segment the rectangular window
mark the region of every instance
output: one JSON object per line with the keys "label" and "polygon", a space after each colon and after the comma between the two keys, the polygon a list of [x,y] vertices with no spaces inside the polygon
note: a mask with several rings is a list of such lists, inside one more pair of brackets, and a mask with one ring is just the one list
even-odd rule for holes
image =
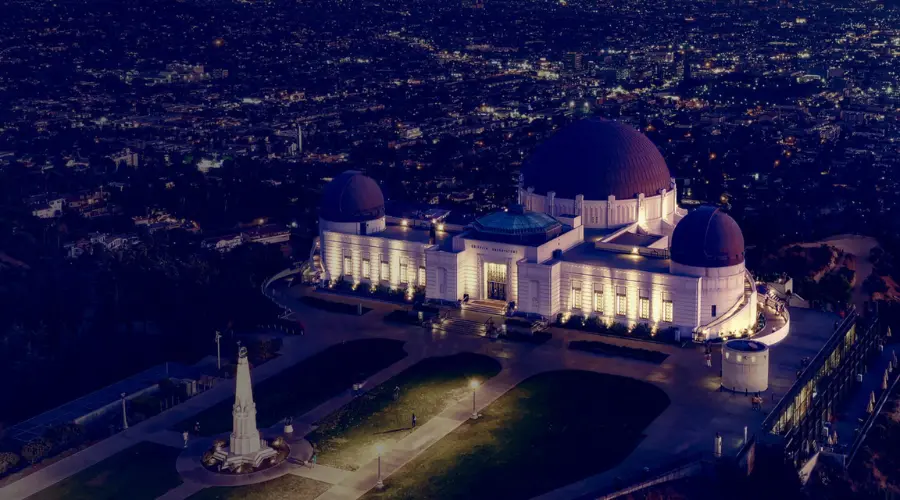
{"label": "rectangular window", "polygon": [[582,309],[582,295],[581,282],[575,281],[572,285],[572,298],[573,308],[578,309]]}
{"label": "rectangular window", "polygon": [[649,319],[650,315],[650,302],[649,298],[641,297],[639,306],[639,315],[641,319]]}
{"label": "rectangular window", "polygon": [[352,257],[350,256],[344,256],[344,262],[343,267],[344,267],[343,271],[344,275],[348,276],[352,276],[353,274],[352,263]]}
{"label": "rectangular window", "polygon": [[663,300],[662,320],[666,322],[673,322],[673,302],[670,300]]}
{"label": "rectangular window", "polygon": [[623,293],[616,293],[616,314],[622,316],[627,315],[627,296]]}
{"label": "rectangular window", "polygon": [[362,262],[362,278],[365,279],[370,279],[371,277],[371,271],[370,260],[368,259],[363,259]]}
{"label": "rectangular window", "polygon": [[594,310],[599,313],[602,313],[604,309],[603,298],[604,298],[602,289],[598,288],[595,288],[594,295]]}
{"label": "rectangular window", "polygon": [[400,273],[399,280],[401,284],[408,284],[408,264],[405,260],[401,260],[400,267]]}
{"label": "rectangular window", "polygon": [[711,308],[711,315],[712,317],[716,317],[717,313],[716,305],[712,305]]}
{"label": "rectangular window", "polygon": [[426,284],[426,269],[423,265],[423,267],[419,267],[418,274],[418,285],[421,286],[425,286]]}
{"label": "rectangular window", "polygon": [[381,264],[381,268],[380,279],[386,281],[390,280],[390,266],[388,262],[382,260]]}

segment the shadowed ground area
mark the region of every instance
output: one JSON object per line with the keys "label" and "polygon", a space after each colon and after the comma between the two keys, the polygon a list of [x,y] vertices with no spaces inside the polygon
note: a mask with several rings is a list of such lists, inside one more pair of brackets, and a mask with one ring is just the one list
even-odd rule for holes
{"label": "shadowed ground area", "polygon": [[609,469],[629,455],[644,437],[643,431],[669,404],[669,398],[661,389],[639,380],[585,371],[567,370],[542,373],[529,378],[487,407],[478,421],[469,421],[439,441],[393,475],[385,479],[386,488],[380,492],[371,490],[364,499],[462,499],[485,498],[526,499]]}
{"label": "shadowed ground area", "polygon": [[[353,383],[360,382],[403,358],[407,355],[403,348],[404,342],[390,339],[361,339],[332,346],[286,370],[258,384],[254,384],[253,390],[257,413],[257,421],[260,428],[268,427],[288,416],[299,416],[351,387]],[[230,431],[232,426],[232,413],[233,397],[222,402],[177,425],[178,430],[192,430],[195,422],[200,422],[200,434],[213,435]]]}
{"label": "shadowed ground area", "polygon": [[216,487],[204,489],[187,498],[191,500],[312,500],[329,488],[330,484],[288,474],[264,483],[235,487]]}
{"label": "shadowed ground area", "polygon": [[[500,363],[487,356],[470,353],[460,353],[452,356],[429,358],[417,363],[371,391],[363,395],[320,422],[320,427],[306,437],[319,451],[319,463],[352,471],[376,457],[375,443],[387,443],[404,438],[412,431],[411,418],[415,412],[418,425],[422,425],[449,406],[470,394],[469,382],[473,379],[483,381],[498,374],[501,369]],[[394,387],[400,387],[399,398],[394,399]]]}
{"label": "shadowed ground area", "polygon": [[126,498],[130,500],[154,499],[182,483],[181,479],[175,468],[175,461],[181,450],[163,445],[147,442],[142,442],[98,463],[91,467],[29,497],[29,500],[88,500],[119,499]]}

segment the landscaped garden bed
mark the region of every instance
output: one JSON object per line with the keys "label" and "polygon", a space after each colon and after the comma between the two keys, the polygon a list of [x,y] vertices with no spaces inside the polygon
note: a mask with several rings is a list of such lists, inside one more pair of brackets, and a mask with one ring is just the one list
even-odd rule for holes
{"label": "landscaped garden bed", "polygon": [[413,287],[412,289],[394,288],[383,285],[373,285],[366,283],[355,283],[345,280],[339,280],[326,290],[341,294],[402,304],[412,302],[420,303],[425,301],[425,287]]}
{"label": "landscaped garden bed", "polygon": [[319,452],[319,463],[352,471],[375,457],[375,444],[396,441],[412,432],[412,414],[416,415],[418,425],[422,425],[449,406],[458,403],[461,398],[471,397],[470,380],[477,380],[482,382],[498,374],[502,368],[498,361],[486,356],[470,353],[463,353],[450,356],[424,359],[379,386],[364,394],[320,422],[318,428],[306,437]]}
{"label": "landscaped garden bed", "polygon": [[[387,339],[361,339],[332,346],[313,356],[259,383],[254,385],[254,397],[257,411],[257,423],[260,428],[268,427],[289,416],[299,416],[347,389],[353,384],[364,380],[406,356],[402,341]],[[233,397],[228,399],[176,425],[177,431],[193,430],[195,422],[199,422],[201,435],[213,435],[229,431],[232,427],[232,413]]]}
{"label": "landscaped garden bed", "polygon": [[597,354],[622,357],[660,364],[668,358],[668,354],[653,350],[623,346],[597,341],[578,340],[569,343],[569,349],[585,351]]}
{"label": "landscaped garden bed", "polygon": [[385,490],[372,490],[363,498],[376,499],[467,499],[478,498],[527,499],[610,469],[627,457],[643,438],[643,430],[669,405],[669,399],[661,389],[639,380],[591,372],[570,370],[543,373],[527,379],[484,409],[480,418],[463,424],[385,480]]}
{"label": "landscaped garden bed", "polygon": [[677,343],[678,328],[673,326],[655,330],[646,323],[637,323],[631,328],[622,323],[616,322],[608,324],[596,316],[585,317],[578,315],[572,315],[565,319],[563,315],[559,314],[556,319],[555,326],[603,335],[607,335],[633,339],[672,343]]}

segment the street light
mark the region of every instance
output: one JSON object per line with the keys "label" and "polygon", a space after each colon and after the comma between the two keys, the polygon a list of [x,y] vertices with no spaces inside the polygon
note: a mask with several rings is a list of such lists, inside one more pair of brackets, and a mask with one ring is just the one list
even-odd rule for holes
{"label": "street light", "polygon": [[480,383],[478,380],[472,379],[469,385],[472,390],[473,400],[472,398],[473,404],[473,409],[471,419],[477,419],[479,415],[476,410],[476,392],[480,385]]}
{"label": "street light", "polygon": [[384,445],[380,443],[375,446],[378,457],[378,473],[376,485],[375,484],[376,489],[380,490],[384,488],[384,484],[382,479],[381,464],[381,458],[384,451]]}
{"label": "street light", "polygon": [[215,341],[217,345],[217,369],[221,371],[220,343],[220,340],[222,337],[221,333],[217,330],[215,333]]}
{"label": "street light", "polygon": [[128,429],[128,424],[126,410],[126,396],[127,394],[123,392],[122,394],[121,392],[121,398],[123,417],[123,423],[124,429]]}

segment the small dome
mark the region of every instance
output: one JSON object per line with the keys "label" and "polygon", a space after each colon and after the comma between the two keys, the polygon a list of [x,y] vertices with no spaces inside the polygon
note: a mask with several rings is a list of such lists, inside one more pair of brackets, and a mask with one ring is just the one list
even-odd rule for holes
{"label": "small dome", "polygon": [[558,198],[571,199],[580,194],[587,200],[602,201],[612,195],[619,199],[631,199],[642,193],[646,196],[658,196],[660,189],[671,189],[671,174],[661,154],[651,140],[630,126],[614,121],[598,119],[586,119],[575,122],[559,131],[535,150],[522,168],[525,188],[534,188],[534,192],[543,196],[553,190]]}
{"label": "small dome", "polygon": [[541,242],[546,241],[560,234],[563,225],[550,215],[540,212],[527,212],[518,204],[505,211],[495,212],[484,216],[476,220],[473,224],[474,229],[481,235],[504,241],[517,241],[526,242],[537,241]]}
{"label": "small dome", "polygon": [[324,187],[321,201],[320,214],[323,219],[334,222],[362,222],[377,219],[385,215],[384,196],[378,184],[372,179],[356,171],[346,171],[335,178]]}
{"label": "small dome", "polygon": [[736,265],[744,262],[744,239],[741,231],[735,220],[715,207],[703,206],[687,214],[676,226],[673,233],[670,251],[672,261],[689,266],[711,268]]}

